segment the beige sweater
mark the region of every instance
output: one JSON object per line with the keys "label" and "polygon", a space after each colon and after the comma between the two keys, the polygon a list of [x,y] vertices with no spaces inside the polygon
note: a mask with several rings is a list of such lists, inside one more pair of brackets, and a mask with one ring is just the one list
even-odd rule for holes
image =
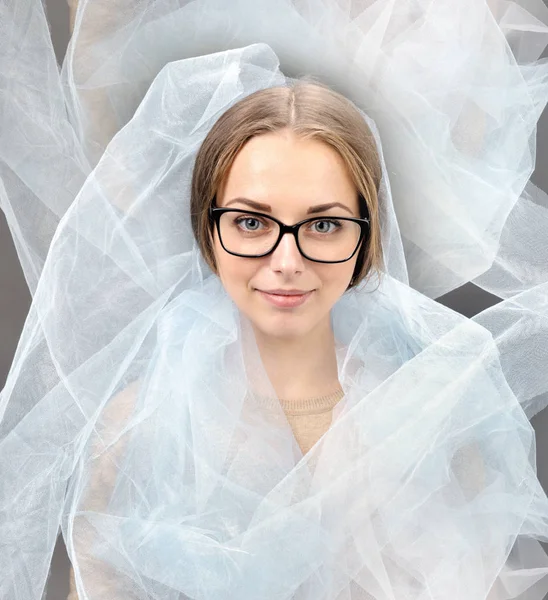
{"label": "beige sweater", "polygon": [[[302,452],[306,454],[328,429],[332,421],[332,413],[334,406],[343,398],[344,392],[340,390],[333,394],[313,399],[299,400],[263,400],[263,402],[279,402],[292,429],[295,438]],[[67,600],[78,600],[74,572],[71,567],[70,572],[70,591]],[[105,588],[109,588],[108,577],[103,577],[100,585],[111,600],[119,600],[114,589],[111,593]]]}
{"label": "beige sweater", "polygon": [[304,455],[305,455],[328,429],[332,421],[332,411],[336,404],[343,398],[344,392],[340,390],[335,393],[317,398],[301,400],[273,400],[273,402],[279,402],[292,429],[295,438]]}

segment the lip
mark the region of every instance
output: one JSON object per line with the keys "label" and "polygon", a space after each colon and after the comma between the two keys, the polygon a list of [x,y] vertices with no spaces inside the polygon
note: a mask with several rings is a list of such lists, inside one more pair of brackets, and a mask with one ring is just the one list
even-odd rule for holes
{"label": "lip", "polygon": [[305,303],[314,291],[288,290],[276,289],[278,290],[271,290],[265,291],[261,290],[257,290],[264,299],[275,306],[281,308],[294,308],[300,306]]}

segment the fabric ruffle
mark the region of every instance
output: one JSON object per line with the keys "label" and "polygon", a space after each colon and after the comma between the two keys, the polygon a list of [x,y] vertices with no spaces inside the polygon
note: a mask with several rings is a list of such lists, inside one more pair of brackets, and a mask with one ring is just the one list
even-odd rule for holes
{"label": "fabric ruffle", "polygon": [[[40,0],[9,0],[0,5],[0,199],[34,300],[0,402],[0,598],[32,600],[42,598],[56,536],[62,531],[82,599],[286,600],[541,600],[548,591],[548,557],[539,542],[548,541],[548,500],[536,476],[534,432],[528,419],[548,404],[548,196],[532,184],[535,126],[548,98],[548,63],[538,60],[548,41],[548,10],[540,1],[368,0],[230,0],[82,0],[76,14],[74,34],[61,70],[57,66]],[[379,196],[386,272],[380,282],[370,281],[346,294],[332,311],[344,400],[336,405],[331,429],[303,456],[281,409],[274,411],[247,402],[250,382],[267,395],[274,395],[243,321],[217,279],[208,272],[193,241],[189,219],[189,184],[196,151],[215,120],[235,102],[258,89],[283,84],[306,73],[315,76],[352,99],[372,128],[383,158],[383,179]],[[469,280],[502,299],[500,303],[469,320],[434,300]]]}

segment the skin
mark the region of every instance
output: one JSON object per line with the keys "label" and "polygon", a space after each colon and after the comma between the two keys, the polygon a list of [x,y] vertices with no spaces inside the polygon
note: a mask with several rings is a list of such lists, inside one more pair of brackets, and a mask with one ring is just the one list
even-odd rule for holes
{"label": "skin", "polygon": [[[214,243],[217,272],[228,294],[251,323],[264,366],[279,397],[288,398],[312,397],[332,392],[339,388],[334,338],[330,320],[330,310],[349,285],[356,263],[356,256],[347,262],[336,264],[317,263],[304,258],[299,252],[293,236],[285,235],[276,250],[270,255],[260,258],[241,258],[229,254],[222,248],[215,230]],[[217,206],[258,210],[235,198],[246,198],[269,206],[271,210],[259,209],[287,224],[292,224],[312,216],[307,213],[309,207],[336,202],[343,205],[323,210],[317,216],[359,216],[357,191],[343,160],[332,147],[318,140],[302,140],[288,129],[253,137],[239,152],[217,196]],[[275,289],[295,289],[313,292],[304,304],[294,308],[278,308],[267,301],[261,292]]]}

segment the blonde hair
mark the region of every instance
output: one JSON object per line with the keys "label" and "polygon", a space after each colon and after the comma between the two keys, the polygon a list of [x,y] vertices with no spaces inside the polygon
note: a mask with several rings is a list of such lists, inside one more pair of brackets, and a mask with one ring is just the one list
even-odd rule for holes
{"label": "blonde hair", "polygon": [[257,91],[236,103],[219,118],[208,133],[197,154],[192,177],[190,209],[193,232],[203,256],[210,267],[216,272],[213,244],[213,231],[209,210],[237,154],[248,140],[255,136],[288,128],[302,139],[316,139],[328,144],[336,150],[344,161],[358,192],[361,216],[370,218],[369,234],[359,250],[355,269],[349,287],[355,286],[373,270],[380,276],[382,265],[382,252],[378,202],[378,193],[382,172],[374,136],[357,108],[343,96],[318,82],[301,80],[294,84],[274,87]]}

